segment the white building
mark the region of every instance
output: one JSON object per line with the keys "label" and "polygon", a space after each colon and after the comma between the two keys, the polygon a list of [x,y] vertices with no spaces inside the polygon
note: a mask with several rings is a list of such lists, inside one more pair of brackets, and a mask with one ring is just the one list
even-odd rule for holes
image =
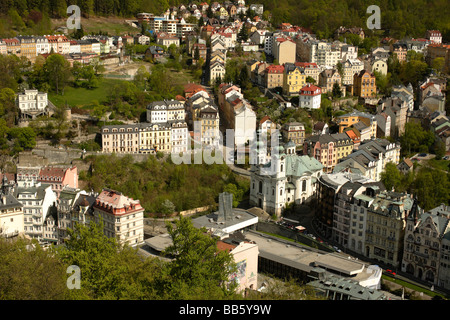
{"label": "white building", "polygon": [[248,142],[250,144],[255,140],[256,130],[256,113],[252,109],[251,105],[245,100],[243,106],[236,110],[235,111],[235,143],[236,147],[243,146]]}
{"label": "white building", "polygon": [[189,133],[187,124],[184,120],[177,121],[175,120],[170,122],[171,128],[170,133],[171,131],[171,141],[172,143],[171,152],[176,153],[187,152],[189,148]]}
{"label": "white building", "polygon": [[171,99],[173,100],[169,100],[157,101],[150,103],[147,107],[147,113],[146,118],[148,123],[165,123],[169,121],[176,121],[185,120],[186,115],[185,110],[184,103],[180,101]]}
{"label": "white building", "polygon": [[364,69],[364,64],[361,60],[355,59],[347,59],[346,61],[342,63],[343,71],[343,75],[342,84],[345,85],[353,85],[354,77],[355,73],[358,73]]}
{"label": "white building", "polygon": [[46,54],[50,53],[51,49],[51,45],[49,43],[47,38],[43,36],[37,36],[35,37],[36,43],[36,55],[45,54]]}
{"label": "white building", "polygon": [[251,174],[250,197],[250,204],[258,207],[264,210],[270,214],[275,214],[280,216],[286,205],[291,203],[302,204],[308,203],[314,196],[316,192],[316,182],[323,172],[323,165],[317,160],[308,156],[298,156],[295,152],[295,145],[291,144],[285,154],[284,147],[279,147],[277,156],[277,150],[272,150],[272,155],[271,162],[262,166],[253,166]]}
{"label": "white building", "polygon": [[17,188],[14,192],[15,196],[19,202],[23,204],[24,222],[24,230],[25,234],[42,242],[44,234],[44,229],[43,227],[45,219],[51,207],[56,206],[57,202],[57,196],[50,184],[42,184],[38,182],[33,185],[26,188]]}
{"label": "white building", "polygon": [[7,175],[3,175],[2,183],[0,193],[0,237],[13,237],[24,234],[24,224],[23,205],[12,195],[13,189],[13,185],[11,185],[6,176]]}
{"label": "white building", "polygon": [[19,109],[20,113],[20,120],[29,120],[34,119],[39,116],[48,114],[48,100],[47,93],[36,90],[24,90],[24,92],[17,95],[16,104]]}
{"label": "white building", "polygon": [[322,93],[321,88],[316,86],[309,83],[303,87],[300,91],[299,100],[299,107],[303,108],[312,109],[319,109],[321,105],[321,95]]}
{"label": "white building", "polygon": [[217,61],[213,63],[210,68],[210,83],[213,85],[217,78],[223,80],[225,76],[225,70],[226,72],[225,66],[221,61]]}

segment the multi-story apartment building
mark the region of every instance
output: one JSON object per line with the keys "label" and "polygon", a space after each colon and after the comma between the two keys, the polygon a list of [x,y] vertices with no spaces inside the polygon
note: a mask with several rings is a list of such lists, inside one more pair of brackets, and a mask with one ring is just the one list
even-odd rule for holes
{"label": "multi-story apartment building", "polygon": [[324,135],[317,135],[311,136],[305,139],[303,147],[303,154],[313,157],[320,162],[321,162],[324,167],[324,172],[328,173],[332,171],[337,162],[336,157],[335,146],[336,140],[329,134]]}
{"label": "multi-story apartment building", "polygon": [[63,35],[48,35],[44,37],[46,37],[50,46],[50,52],[57,53],[64,55],[70,53],[70,40],[66,37]]}
{"label": "multi-story apartment building", "polygon": [[147,122],[152,123],[164,123],[168,121],[184,121],[186,117],[184,102],[172,99],[172,100],[155,101],[147,105],[146,118]]}
{"label": "multi-story apartment building", "polygon": [[51,45],[49,44],[48,39],[44,36],[37,36],[35,37],[36,45],[36,55],[45,54],[46,54],[50,53],[51,49]]}
{"label": "multi-story apartment building", "polygon": [[52,189],[51,185],[38,182],[26,188],[17,187],[14,191],[14,195],[19,202],[23,205],[24,229],[25,234],[34,239],[41,241],[43,240],[44,232],[44,228],[43,228],[45,219],[51,208],[56,206],[57,200],[57,195]]}
{"label": "multi-story apartment building", "polygon": [[222,81],[224,79],[226,70],[225,68],[225,64],[220,61],[215,61],[210,67],[209,73],[210,75],[210,83],[213,84],[218,80]]}
{"label": "multi-story apartment building", "polygon": [[425,38],[433,42],[438,44],[442,43],[442,35],[440,31],[438,30],[427,30],[425,36]]}
{"label": "multi-story apartment building", "polygon": [[241,92],[241,88],[235,85],[222,83],[219,87],[218,98],[220,119],[226,129],[233,129],[235,133],[235,146],[244,146],[248,141],[250,144],[254,141],[256,134],[256,114],[248,101],[246,100]]}
{"label": "multi-story apartment building", "polygon": [[310,77],[314,79],[315,83],[318,84],[319,82],[319,75],[321,71],[316,63],[304,62],[295,62],[295,66],[302,68],[306,76],[306,77]]}
{"label": "multi-story apartment building", "polygon": [[295,63],[296,59],[296,46],[295,42],[290,39],[287,39],[279,37],[275,39],[274,44],[272,47],[272,55],[275,57],[273,58],[278,60],[279,64],[291,63]]}
{"label": "multi-story apartment building", "polygon": [[25,121],[35,119],[39,116],[48,115],[48,98],[46,92],[40,92],[37,90],[24,90],[24,92],[17,94],[16,104],[20,112],[19,117],[21,121]]}
{"label": "multi-story apartment building", "polygon": [[299,107],[303,108],[312,109],[319,109],[321,105],[321,97],[322,91],[320,87],[307,83],[305,86],[300,89],[299,103]]}
{"label": "multi-story apartment building", "polygon": [[23,204],[16,199],[13,194],[13,188],[5,174],[1,180],[0,201],[0,237],[7,238],[14,237],[19,235],[23,235],[24,231],[24,217]]}
{"label": "multi-story apartment building", "polygon": [[303,124],[299,122],[288,122],[283,125],[281,129],[281,133],[283,137],[283,138],[286,142],[290,141],[294,142],[296,146],[303,146],[304,141],[305,137],[305,128]]}
{"label": "multi-story apartment building", "polygon": [[20,41],[16,38],[3,38],[3,42],[5,43],[6,47],[6,51],[8,55],[17,55],[19,58],[21,55],[21,45]]}
{"label": "multi-story apartment building", "polygon": [[406,223],[408,216],[414,216],[419,208],[417,204],[417,200],[413,199],[412,195],[405,193],[400,193],[389,191],[384,191],[376,195],[372,203],[367,210],[366,238],[364,255],[369,258],[377,260],[394,268],[401,267],[404,245],[404,238]]}
{"label": "multi-story apartment building", "polygon": [[295,95],[300,95],[300,89],[305,85],[306,81],[306,75],[304,72],[304,70],[299,67],[297,67],[292,63],[284,63],[283,88],[283,94],[288,96]]}
{"label": "multi-story apartment building", "polygon": [[169,153],[172,151],[172,142],[171,125],[167,122],[162,122],[160,123],[142,123],[136,126],[139,132],[138,138],[138,142],[137,152],[142,153],[154,153],[159,151]]}
{"label": "multi-story apartment building", "polygon": [[139,136],[139,125],[135,124],[128,125],[111,125],[102,127],[101,133],[102,139],[102,151],[108,153],[139,153],[140,149]]}
{"label": "multi-story apartment building", "polygon": [[361,175],[371,179],[374,181],[380,181],[382,173],[387,163],[391,162],[397,165],[400,159],[400,147],[398,144],[392,143],[385,139],[374,139],[370,140],[362,141],[358,149],[344,157],[341,158],[339,163],[337,163],[334,169],[334,172],[352,171],[357,172]]}
{"label": "multi-story apartment building", "polygon": [[268,65],[264,72],[265,81],[265,85],[268,89],[272,89],[278,87],[283,87],[284,77],[284,69],[285,69],[283,65]]}
{"label": "multi-story apartment building", "polygon": [[350,180],[342,185],[340,189],[336,193],[335,198],[333,218],[332,239],[341,246],[362,254],[365,241],[365,228],[367,216],[367,208],[372,203],[373,199],[366,195],[374,191],[385,187],[380,183],[375,184],[369,180],[361,182],[354,182]]}
{"label": "multi-story apartment building", "polygon": [[219,146],[220,138],[219,126],[220,124],[219,114],[217,108],[210,106],[206,106],[208,107],[202,108],[199,112],[199,117],[196,121],[200,121],[201,127],[201,142],[203,145],[217,147]]}
{"label": "multi-story apartment building", "polygon": [[44,222],[44,241],[46,241],[61,244],[69,237],[68,230],[69,228],[74,230],[76,222],[83,225],[87,223],[89,219],[89,215],[86,215],[86,208],[92,205],[94,197],[88,194],[83,190],[77,188],[65,187],[60,194],[56,210],[52,210],[51,209]]}
{"label": "multi-story apartment building", "polygon": [[391,50],[392,54],[396,56],[399,62],[401,62],[406,61],[407,51],[408,51],[407,46],[405,43],[395,43],[391,45]]}
{"label": "multi-story apartment building", "polygon": [[404,240],[404,252],[401,267],[401,271],[405,272],[419,279],[448,289],[450,285],[449,281],[450,267],[448,263],[449,259],[449,254],[448,237],[450,229],[450,208],[443,204],[427,212],[423,212],[419,211],[407,218]]}
{"label": "multi-story apartment building", "polygon": [[97,223],[102,219],[104,226],[104,234],[108,237],[115,238],[121,243],[126,243],[132,246],[134,246],[142,244],[144,240],[144,223],[143,216],[144,210],[139,201],[128,197],[115,190],[103,189],[100,194],[96,197],[94,204],[92,205],[94,218]]}
{"label": "multi-story apartment building", "polygon": [[323,167],[320,162],[313,158],[308,156],[298,156],[295,152],[295,146],[291,145],[287,150],[279,149],[279,155],[275,157],[272,150],[272,159],[271,163],[253,168],[251,174],[250,199],[250,203],[262,209],[271,214],[275,214],[280,216],[286,205],[290,203],[303,204],[309,203],[315,196],[316,190],[316,181],[321,176]]}
{"label": "multi-story apartment building", "polygon": [[31,63],[34,63],[36,58],[37,53],[36,50],[36,40],[34,36],[17,36],[17,38],[20,42],[21,48],[21,55],[22,57],[26,57]]}
{"label": "multi-story apartment building", "polygon": [[[326,239],[332,239],[333,235],[333,230],[344,230],[343,225],[345,225],[347,229],[349,224],[348,219],[348,211],[342,212],[340,213],[345,216],[346,221],[340,221],[341,226],[334,225],[335,218],[334,217],[336,203],[344,208],[343,209],[348,210],[345,204],[338,203],[337,200],[343,200],[341,199],[337,199],[337,195],[341,188],[348,182],[364,184],[372,182],[370,179],[356,174],[345,172],[340,172],[338,173],[334,173],[324,174],[319,177],[317,184],[317,194],[315,216],[317,223],[317,229]],[[346,230],[345,233],[349,233]]]}
{"label": "multi-story apartment building", "polygon": [[361,61],[357,59],[347,59],[342,64],[343,69],[343,73],[342,84],[345,85],[353,85],[354,77],[355,73],[359,73],[360,71],[364,69],[364,63]]}
{"label": "multi-story apartment building", "polygon": [[72,167],[63,166],[45,166],[40,169],[37,181],[43,184],[49,184],[54,192],[55,192],[58,198],[61,191],[64,187],[78,188],[78,173],[76,165]]}
{"label": "multi-story apartment building", "polygon": [[319,85],[321,88],[323,93],[333,92],[332,91],[334,86],[336,82],[337,83],[341,89],[342,90],[343,90],[342,83],[342,79],[337,69],[326,69],[319,74]]}
{"label": "multi-story apartment building", "polygon": [[377,113],[383,112],[391,117],[391,124],[390,133],[392,137],[398,138],[404,133],[408,114],[409,106],[406,101],[396,97],[387,97],[379,101],[377,107]]}
{"label": "multi-story apartment building", "polygon": [[354,87],[353,91],[353,95],[363,98],[372,98],[376,96],[377,92],[375,75],[367,70],[361,70],[359,73],[354,75],[353,85]]}
{"label": "multi-story apartment building", "polygon": [[375,116],[364,112],[355,111],[350,113],[338,116],[336,121],[339,127],[339,133],[346,131],[346,129],[351,127],[359,122],[363,122],[364,124],[370,128],[370,138],[377,136],[377,121]]}
{"label": "multi-story apartment building", "polygon": [[349,224],[347,248],[352,251],[364,256],[366,233],[367,215],[367,211],[373,202],[375,194],[385,190],[384,184],[380,183],[376,184],[370,183],[365,183],[362,188],[357,188],[349,200],[350,217]]}

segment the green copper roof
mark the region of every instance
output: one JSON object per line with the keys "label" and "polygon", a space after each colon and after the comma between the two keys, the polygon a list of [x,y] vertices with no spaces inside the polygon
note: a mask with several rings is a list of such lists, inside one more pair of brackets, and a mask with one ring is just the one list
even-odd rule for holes
{"label": "green copper roof", "polygon": [[301,176],[308,173],[313,173],[322,169],[323,165],[319,161],[312,157],[306,155],[302,156],[294,155],[286,155],[286,175]]}

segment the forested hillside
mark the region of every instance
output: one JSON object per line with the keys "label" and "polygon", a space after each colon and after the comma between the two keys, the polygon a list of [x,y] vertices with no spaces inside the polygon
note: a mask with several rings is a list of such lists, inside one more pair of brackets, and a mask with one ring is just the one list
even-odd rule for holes
{"label": "forested hillside", "polygon": [[[334,31],[340,26],[357,26],[366,28],[366,22],[371,13],[365,13],[369,5],[379,5],[381,13],[381,26],[385,34],[397,38],[402,38],[406,36],[417,37],[423,37],[426,29],[437,29],[441,31],[446,42],[450,40],[450,22],[448,18],[450,14],[450,7],[447,0],[319,0],[315,1],[307,0],[251,0],[246,3],[262,3],[265,10],[272,15],[272,23],[276,25],[282,22],[286,22],[310,28],[321,37],[326,38],[331,37]],[[0,15],[11,15],[11,10],[15,11],[26,21],[33,20],[30,14],[34,13],[35,19],[39,14],[53,18],[67,17],[67,5],[75,4],[79,6],[84,17],[88,17],[92,15],[101,16],[112,15],[126,17],[132,17],[139,12],[149,12],[158,14],[170,7],[193,2],[186,0],[57,0],[0,0]],[[209,3],[213,1],[205,0]]]}
{"label": "forested hillside", "polygon": [[449,42],[450,34],[450,20],[448,19],[450,12],[448,1],[444,0],[331,0],[319,0],[315,1],[305,0],[251,0],[250,3],[264,3],[264,9],[269,11],[272,15],[272,23],[275,25],[282,22],[286,22],[310,28],[315,32],[326,38],[330,37],[339,26],[357,26],[367,29],[366,22],[371,13],[365,13],[369,5],[379,5],[381,13],[381,28],[385,31],[385,35],[397,38],[402,38],[406,36],[417,37],[423,37],[426,29],[437,29],[441,31],[445,40]]}

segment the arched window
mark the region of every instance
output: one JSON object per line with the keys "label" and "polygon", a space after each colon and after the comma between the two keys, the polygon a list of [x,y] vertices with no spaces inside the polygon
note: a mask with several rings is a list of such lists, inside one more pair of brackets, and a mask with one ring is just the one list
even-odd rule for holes
{"label": "arched window", "polygon": [[306,180],[303,180],[302,185],[302,191],[306,191]]}
{"label": "arched window", "polygon": [[262,191],[262,187],[263,185],[261,181],[259,181],[259,193],[260,193],[264,192]]}

